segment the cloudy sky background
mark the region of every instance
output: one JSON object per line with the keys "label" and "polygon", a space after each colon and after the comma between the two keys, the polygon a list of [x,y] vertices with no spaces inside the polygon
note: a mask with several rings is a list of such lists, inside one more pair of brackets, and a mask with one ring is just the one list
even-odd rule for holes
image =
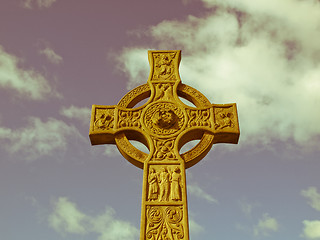
{"label": "cloudy sky background", "polygon": [[213,103],[237,103],[241,132],[239,145],[215,145],[205,159],[187,171],[189,213],[191,239],[235,239],[239,240],[258,239],[320,239],[320,161],[319,157],[320,135],[320,80],[320,2],[316,0],[240,0],[129,1],[93,0],[2,0],[0,10],[0,231],[3,240],[65,239],[130,240],[139,238],[140,211],[142,172],[122,158],[114,146],[91,146],[88,138],[91,104],[115,105],[127,91],[146,82],[149,72],[147,49],[182,49],[180,73],[183,82],[201,91]]}

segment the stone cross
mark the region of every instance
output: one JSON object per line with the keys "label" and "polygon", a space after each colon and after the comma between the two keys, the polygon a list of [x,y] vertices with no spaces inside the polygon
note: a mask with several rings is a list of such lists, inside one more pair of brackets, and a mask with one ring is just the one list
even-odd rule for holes
{"label": "stone cross", "polygon": [[[116,144],[121,154],[131,163],[144,170],[143,181],[140,240],[189,240],[186,179],[185,170],[201,160],[215,143],[238,143],[239,129],[236,104],[211,104],[205,96],[195,89],[187,85],[181,83],[178,69],[181,57],[181,51],[148,51],[148,56],[151,69],[147,84],[136,87],[125,95],[117,105],[109,106],[93,105],[89,135],[92,145],[103,144]],[[183,145],[192,140],[200,140],[197,145],[181,155],[179,151]],[[136,140],[146,145],[149,150],[148,154],[134,147],[129,140]],[[184,104],[179,97],[183,98],[193,103],[194,107]],[[136,104],[148,98],[147,102],[141,106],[134,108]]]}

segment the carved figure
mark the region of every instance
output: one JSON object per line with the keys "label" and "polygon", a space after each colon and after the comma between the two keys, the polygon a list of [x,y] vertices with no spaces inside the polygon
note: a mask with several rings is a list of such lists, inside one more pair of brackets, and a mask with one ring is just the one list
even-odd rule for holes
{"label": "carved figure", "polygon": [[163,167],[161,173],[159,174],[160,196],[160,201],[167,201],[169,200],[169,196],[170,180],[170,175],[166,167]]}
{"label": "carved figure", "polygon": [[222,129],[228,127],[232,127],[232,119],[231,121],[232,114],[228,112],[222,112],[218,114],[218,117],[215,125],[215,129]]}
{"label": "carved figure", "polygon": [[181,186],[182,188],[181,180],[181,176],[179,167],[176,167],[173,172],[171,178],[171,199],[175,201],[181,200]]}
{"label": "carved figure", "polygon": [[160,100],[168,100],[172,99],[172,85],[170,84],[157,84],[156,87],[156,93],[154,98],[154,102],[155,101],[162,99]]}
{"label": "carved figure", "polygon": [[150,171],[148,178],[149,187],[148,200],[157,200],[158,198],[158,189],[159,191],[158,182],[158,177],[154,168],[151,168]]}
{"label": "carved figure", "polygon": [[172,73],[172,69],[171,62],[172,64],[172,59],[174,56],[175,55],[171,56],[168,54],[164,54],[159,56],[161,57],[156,65],[157,69],[156,70],[159,78],[160,75],[164,76],[169,75]]}

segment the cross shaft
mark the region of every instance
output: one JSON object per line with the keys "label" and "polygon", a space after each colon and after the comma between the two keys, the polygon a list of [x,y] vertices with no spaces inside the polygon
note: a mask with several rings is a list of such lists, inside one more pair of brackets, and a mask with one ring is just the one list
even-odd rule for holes
{"label": "cross shaft", "polygon": [[[181,83],[178,69],[181,56],[181,51],[148,51],[150,67],[150,75],[147,83],[132,90],[123,97],[117,105],[109,106],[93,105],[89,135],[92,145],[103,144],[116,144],[122,155],[130,162],[140,168],[144,169],[143,182],[140,240],[182,239],[189,240],[186,181],[185,169],[194,165],[206,155],[214,143],[238,143],[239,129],[236,106],[235,104],[211,104],[204,95],[191,87]],[[191,150],[183,154],[179,153],[180,148],[186,143],[200,138],[199,143]],[[135,148],[128,140],[138,140],[147,146],[150,152],[147,154]],[[184,104],[178,97],[186,98],[196,106],[191,107]],[[138,102],[149,97],[148,101],[141,107],[133,108]]]}

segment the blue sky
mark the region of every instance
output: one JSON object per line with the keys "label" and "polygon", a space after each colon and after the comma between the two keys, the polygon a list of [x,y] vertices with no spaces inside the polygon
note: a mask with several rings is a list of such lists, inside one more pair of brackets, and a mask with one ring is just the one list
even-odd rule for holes
{"label": "blue sky", "polygon": [[319,114],[320,68],[320,2],[315,0],[261,0],[257,1],[241,0],[128,1],[92,0],[2,0],[0,11],[0,223],[1,240],[31,239],[106,240],[139,239],[140,210],[142,183],[142,170],[133,166],[120,155],[115,146],[92,146],[88,137],[91,105],[115,105],[128,90],[146,82],[149,72],[147,49],[182,49],[180,72],[182,82],[198,89],[213,103],[237,103],[241,133],[238,145],[217,144],[200,163],[187,170],[188,199],[191,239],[227,239],[231,240],[266,239],[320,239],[320,164],[319,153],[320,135]]}

